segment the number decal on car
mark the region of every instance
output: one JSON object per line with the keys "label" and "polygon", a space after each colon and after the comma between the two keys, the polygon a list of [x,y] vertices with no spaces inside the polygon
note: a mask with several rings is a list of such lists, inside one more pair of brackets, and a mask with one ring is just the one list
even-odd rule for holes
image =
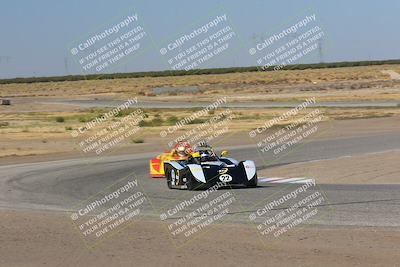
{"label": "number decal on car", "polygon": [[219,176],[219,179],[223,182],[231,182],[233,178],[228,174],[223,174]]}

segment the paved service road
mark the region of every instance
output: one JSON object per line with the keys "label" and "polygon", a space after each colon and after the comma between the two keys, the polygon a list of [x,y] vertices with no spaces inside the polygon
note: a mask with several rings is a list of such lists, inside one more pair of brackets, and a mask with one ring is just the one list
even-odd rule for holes
{"label": "paved service road", "polygon": [[[73,100],[53,99],[51,100],[46,100],[36,101],[40,104],[58,104],[78,106],[82,108],[107,107],[116,107],[124,103],[126,101],[114,100]],[[312,107],[325,107],[348,108],[384,107],[397,107],[400,103],[392,101],[377,101],[371,102],[364,101],[360,102],[320,102],[309,105]],[[176,102],[170,101],[166,102],[156,101],[142,101],[141,99],[135,107],[144,108],[160,108],[164,109],[173,108],[202,108],[211,103],[205,102]],[[288,102],[250,102],[246,103],[234,102],[230,103],[221,104],[220,107],[231,108],[293,108],[302,103]]]}

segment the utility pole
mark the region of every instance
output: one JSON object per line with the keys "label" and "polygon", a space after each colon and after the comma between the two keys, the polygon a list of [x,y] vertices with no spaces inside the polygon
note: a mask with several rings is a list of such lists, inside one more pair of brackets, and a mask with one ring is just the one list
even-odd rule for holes
{"label": "utility pole", "polygon": [[318,43],[319,59],[320,62],[318,63],[324,63],[323,52],[323,46],[322,48],[323,43],[323,39],[322,36],[319,40],[318,38]]}
{"label": "utility pole", "polygon": [[66,75],[67,75],[71,74],[69,73],[68,64],[68,58],[66,57],[64,57],[64,66]]}
{"label": "utility pole", "polygon": [[10,56],[0,56],[0,64],[4,61],[8,64],[10,62],[11,58]]}

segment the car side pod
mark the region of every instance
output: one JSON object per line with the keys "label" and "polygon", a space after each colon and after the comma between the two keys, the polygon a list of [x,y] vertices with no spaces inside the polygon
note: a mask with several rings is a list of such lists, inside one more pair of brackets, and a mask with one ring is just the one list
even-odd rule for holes
{"label": "car side pod", "polygon": [[153,178],[164,178],[165,176],[163,162],[162,160],[156,158],[149,160],[150,177]]}
{"label": "car side pod", "polygon": [[257,173],[255,164],[254,162],[250,160],[245,160],[247,161],[242,161],[241,163],[243,167],[248,181],[247,180],[246,186],[249,187],[257,187],[258,181]]}
{"label": "car side pod", "polygon": [[190,171],[195,179],[196,180],[201,183],[206,183],[206,179],[203,172],[201,165],[195,164],[188,164],[187,166],[189,167]]}
{"label": "car side pod", "polygon": [[253,179],[256,174],[256,167],[254,162],[250,160],[245,160],[247,161],[243,161],[243,167],[244,167],[247,178],[249,180]]}

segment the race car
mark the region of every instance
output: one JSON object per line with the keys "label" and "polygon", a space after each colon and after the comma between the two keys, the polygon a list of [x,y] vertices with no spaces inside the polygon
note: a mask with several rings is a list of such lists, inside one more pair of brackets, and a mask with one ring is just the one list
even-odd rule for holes
{"label": "race car", "polygon": [[150,176],[153,178],[161,178],[165,177],[164,168],[164,161],[185,161],[189,158],[188,157],[193,151],[189,143],[187,142],[180,142],[176,144],[175,144],[171,151],[165,151],[165,152],[150,160],[149,165],[150,172]]}
{"label": "race car", "polygon": [[220,158],[216,155],[211,147],[207,146],[208,147],[199,147],[184,161],[164,161],[164,171],[166,178],[168,187],[171,189],[185,189],[189,190],[206,189],[221,182],[228,186],[235,185],[240,185],[248,187],[257,187],[257,175],[255,163],[251,160],[239,161],[226,157],[228,151],[223,151]]}

